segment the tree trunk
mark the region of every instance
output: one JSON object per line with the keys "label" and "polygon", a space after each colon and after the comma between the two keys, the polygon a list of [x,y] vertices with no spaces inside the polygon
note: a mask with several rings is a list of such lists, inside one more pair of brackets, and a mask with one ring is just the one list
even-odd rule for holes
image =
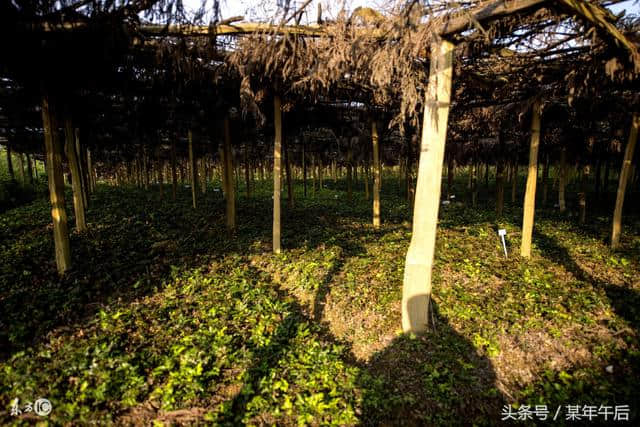
{"label": "tree trunk", "polygon": [[631,128],[627,145],[626,147],[620,175],[614,212],[613,217],[612,229],[611,246],[612,249],[617,249],[620,243],[621,225],[621,218],[627,184],[636,143],[638,135],[638,129],[640,126],[640,116],[638,113],[634,113],[632,119]]}
{"label": "tree trunk", "polygon": [[589,177],[590,173],[590,169],[589,165],[584,165],[583,167],[581,181],[581,190],[578,195],[579,201],[579,210],[580,208],[579,216],[579,220],[580,224],[584,224],[586,220],[586,198],[587,184]]}
{"label": "tree trunk", "polygon": [[65,121],[65,150],[68,159],[72,177],[72,187],[73,201],[76,225],[78,232],[83,232],[87,230],[82,191],[82,181],[77,152],[75,148],[75,131],[71,119],[67,117]]}
{"label": "tree trunk", "polygon": [[440,202],[442,172],[452,80],[452,65],[454,45],[446,40],[440,40],[431,44],[430,76],[425,102],[417,184],[414,207],[412,236],[406,259],[403,284],[402,307],[402,324],[404,332],[421,332],[428,328],[429,309],[431,289],[431,277],[435,246],[437,221]]}
{"label": "tree trunk", "polygon": [[478,189],[478,178],[480,167],[479,163],[475,162],[473,163],[472,164],[472,172],[471,170],[472,178],[472,207],[476,207],[477,203]]}
{"label": "tree trunk", "polygon": [[235,188],[234,182],[233,163],[231,145],[230,123],[228,117],[225,117],[224,122],[224,142],[223,146],[224,168],[224,172],[226,183],[225,199],[226,203],[226,221],[227,229],[231,232],[235,231],[236,225]]}
{"label": "tree trunk", "polygon": [[46,166],[48,178],[50,199],[52,207],[51,214],[52,214],[55,252],[56,261],[58,273],[62,275],[71,267],[71,259],[70,246],[64,196],[64,185],[62,173],[62,149],[57,131],[58,127],[56,121],[55,113],[51,107],[47,96],[45,95],[42,100],[42,112],[46,154]]}
{"label": "tree trunk", "polygon": [[24,166],[23,153],[18,153],[18,155],[21,177],[21,181],[22,185],[26,185],[26,176]]}
{"label": "tree trunk", "polygon": [[274,99],[274,114],[275,128],[274,151],[274,177],[273,210],[273,252],[277,254],[281,252],[281,166],[282,132],[281,101],[277,95]]}
{"label": "tree trunk", "polygon": [[540,118],[541,108],[540,101],[537,99],[533,106],[531,128],[531,135],[529,161],[524,203],[523,224],[521,247],[521,256],[526,257],[530,257],[531,253],[531,246],[535,207],[535,202],[537,178],[537,174],[538,152],[540,140]]}
{"label": "tree trunk", "polygon": [[381,223],[380,212],[380,201],[381,179],[379,148],[379,139],[376,121],[372,121],[372,127],[371,131],[372,137],[373,163],[374,176],[373,191],[373,224],[374,228],[379,228]]}

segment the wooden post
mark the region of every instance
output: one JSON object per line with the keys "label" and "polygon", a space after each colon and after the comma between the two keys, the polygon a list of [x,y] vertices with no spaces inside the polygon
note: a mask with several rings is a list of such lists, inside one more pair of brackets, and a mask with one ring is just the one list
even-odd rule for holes
{"label": "wooden post", "polygon": [[303,184],[303,192],[305,199],[307,196],[307,175],[306,154],[306,137],[302,136],[302,162]]}
{"label": "wooden post", "polygon": [[60,142],[57,132],[57,127],[55,113],[50,105],[49,99],[46,94],[42,100],[42,112],[46,154],[46,166],[48,178],[50,199],[52,207],[51,211],[53,223],[55,254],[58,273],[62,275],[71,267],[71,259],[70,246],[64,197],[64,185],[62,173],[62,151]]}
{"label": "wooden post", "polygon": [[353,167],[352,166],[352,154],[351,141],[349,141],[349,146],[347,152],[347,166],[346,164],[347,170],[347,197],[349,202],[353,201],[352,200],[353,173],[352,172]]}
{"label": "wooden post", "polygon": [[542,197],[542,204],[544,207],[547,203],[548,193],[548,184],[549,166],[549,162],[550,162],[549,158],[549,154],[548,153],[545,157],[545,158],[542,181],[543,190]]}
{"label": "wooden post", "polygon": [[498,218],[501,218],[503,214],[504,200],[504,186],[505,182],[504,175],[504,158],[500,157],[496,159],[497,164],[496,167],[496,214]]}
{"label": "wooden post", "polygon": [[245,168],[244,169],[245,174],[246,192],[247,198],[251,198],[251,188],[250,173],[250,169],[248,151],[248,143],[245,142],[244,151],[243,149],[244,159],[244,164]]}
{"label": "wooden post", "polygon": [[371,128],[373,157],[374,184],[373,182],[373,224],[374,228],[379,228],[381,223],[380,212],[380,200],[381,178],[379,148],[379,139],[376,120],[371,122]]}
{"label": "wooden post", "polygon": [[421,332],[428,328],[432,265],[434,256],[437,222],[440,198],[443,162],[450,102],[454,44],[444,40],[439,40],[431,44],[431,56],[429,82],[426,95],[417,182],[414,208],[412,237],[406,258],[403,284],[402,307],[402,327],[405,332]]}
{"label": "wooden post", "polygon": [[516,193],[518,181],[518,170],[519,168],[518,159],[516,156],[516,158],[513,165],[513,174],[512,183],[511,196],[511,200],[512,204],[516,204]]}
{"label": "wooden post", "polygon": [[561,213],[565,212],[566,208],[565,199],[565,187],[567,180],[566,154],[566,148],[562,146],[560,158],[558,185],[559,209]]}
{"label": "wooden post", "polygon": [[226,182],[226,190],[225,194],[226,208],[226,221],[227,229],[231,232],[235,231],[236,225],[235,188],[234,182],[233,163],[231,145],[231,139],[229,118],[225,116],[224,123],[224,138],[223,151],[224,163],[223,163]]}
{"label": "wooden post", "polygon": [[277,254],[281,252],[281,199],[281,168],[282,130],[281,103],[280,96],[274,97],[274,116],[275,128],[274,151],[274,162],[273,177],[274,181],[273,198],[273,252]]}
{"label": "wooden post", "polygon": [[290,160],[290,154],[288,144],[285,137],[283,140],[284,147],[285,165],[285,171],[287,187],[287,205],[290,210],[294,207],[294,197],[292,183],[292,178]]}
{"label": "wooden post", "polygon": [[537,177],[538,152],[540,140],[540,122],[541,104],[537,99],[533,106],[532,114],[531,131],[530,152],[524,203],[522,240],[521,243],[521,256],[526,257],[530,257],[531,253],[531,246],[535,207],[535,201]]}
{"label": "wooden post", "polygon": [[613,218],[611,244],[611,249],[617,249],[619,246],[621,230],[621,218],[628,178],[630,174],[631,164],[638,136],[638,130],[640,126],[640,113],[634,113],[632,119],[631,128],[627,144],[621,169]]}
{"label": "wooden post", "polygon": [[194,153],[193,144],[193,133],[190,128],[188,131],[188,139],[189,161],[189,165],[192,195],[192,205],[195,210],[197,207],[197,165]]}
{"label": "wooden post", "polygon": [[8,143],[7,145],[7,149],[6,153],[7,159],[8,170],[11,181],[15,181],[15,174],[13,166],[12,157],[11,147]]}
{"label": "wooden post", "polygon": [[32,186],[34,185],[34,181],[33,170],[31,162],[31,159],[28,153],[24,156],[26,156],[27,168],[27,173],[29,177],[29,181]]}
{"label": "wooden post", "polygon": [[176,142],[172,141],[171,146],[171,150],[170,154],[171,160],[172,187],[172,200],[175,201],[177,194],[177,181],[176,158],[176,150],[175,143]]}
{"label": "wooden post", "polygon": [[73,127],[71,119],[68,116],[65,120],[65,149],[71,171],[72,179],[72,189],[74,210],[76,223],[76,227],[79,232],[83,232],[87,230],[85,214],[85,208],[83,200],[82,179],[79,164],[78,156],[76,150],[75,131]]}

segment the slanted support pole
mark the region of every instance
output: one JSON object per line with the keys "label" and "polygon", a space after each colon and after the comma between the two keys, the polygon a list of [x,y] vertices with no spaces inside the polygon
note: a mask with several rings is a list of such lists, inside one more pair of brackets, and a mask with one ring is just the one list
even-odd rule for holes
{"label": "slanted support pole", "polygon": [[62,276],[71,266],[71,259],[70,246],[64,197],[64,184],[62,172],[62,149],[58,135],[56,134],[57,126],[55,122],[55,114],[52,110],[48,96],[44,95],[42,101],[42,112],[46,154],[46,166],[48,178],[50,199],[52,207],[51,211],[53,223],[55,254],[58,273]]}
{"label": "slanted support pole", "polygon": [[231,140],[230,125],[228,117],[225,117],[224,122],[224,137],[223,152],[224,158],[223,162],[226,185],[225,199],[226,203],[226,223],[228,231],[232,232],[235,231],[236,225],[236,216],[235,197],[234,182],[233,163],[231,147]]}
{"label": "slanted support pole", "polygon": [[521,247],[521,256],[526,257],[530,257],[531,253],[531,247],[534,218],[537,175],[538,154],[540,139],[540,125],[541,103],[537,99],[533,106],[531,128],[531,135],[528,170],[524,202],[523,223]]}
{"label": "slanted support pole", "polygon": [[71,119],[67,117],[65,120],[65,149],[71,171],[72,179],[72,187],[73,201],[77,232],[82,232],[86,231],[85,205],[83,201],[83,195],[81,171],[79,165],[79,161],[76,149],[75,133]]}
{"label": "slanted support pole", "polygon": [[632,119],[631,128],[627,144],[621,169],[613,218],[611,244],[611,249],[615,249],[619,248],[621,229],[621,220],[626,188],[631,169],[631,165],[638,136],[638,130],[640,126],[640,113],[634,113]]}
{"label": "slanted support pole", "polygon": [[192,205],[195,210],[197,207],[197,166],[194,153],[193,144],[193,133],[190,128],[188,131],[188,139],[189,161],[190,177],[191,183],[192,201]]}
{"label": "slanted support pole", "polygon": [[380,214],[380,200],[381,178],[379,150],[379,139],[376,121],[372,121],[371,128],[373,156],[373,169],[374,173],[373,194],[373,224],[374,228],[379,228],[381,223]]}
{"label": "slanted support pole", "polygon": [[431,275],[434,256],[437,222],[440,198],[443,162],[450,102],[452,80],[453,44],[443,39],[431,43],[431,53],[429,82],[426,94],[415,200],[411,241],[406,258],[403,284],[402,307],[402,327],[405,332],[424,332],[428,327],[429,309],[431,289]]}
{"label": "slanted support pole", "polygon": [[282,160],[281,156],[282,144],[282,129],[281,106],[281,100],[277,95],[274,99],[274,120],[275,128],[274,151],[274,162],[273,177],[274,181],[273,206],[273,252],[277,254],[281,252],[281,178],[281,164]]}

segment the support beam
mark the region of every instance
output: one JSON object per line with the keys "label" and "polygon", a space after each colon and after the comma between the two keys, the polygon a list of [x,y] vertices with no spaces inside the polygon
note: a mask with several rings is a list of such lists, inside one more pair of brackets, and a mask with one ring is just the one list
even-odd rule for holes
{"label": "support beam", "polygon": [[374,228],[379,228],[381,223],[380,214],[380,200],[381,178],[379,148],[379,139],[376,120],[371,122],[371,127],[373,158],[373,170],[374,174],[373,193],[373,224]]}
{"label": "support beam", "polygon": [[273,180],[274,178],[273,201],[273,252],[277,254],[281,252],[281,177],[281,171],[282,129],[281,104],[280,96],[274,97],[274,121],[275,126]]}
{"label": "support beam", "polygon": [[540,140],[540,126],[541,104],[537,99],[533,106],[532,112],[531,133],[528,171],[527,178],[524,203],[523,222],[521,249],[521,256],[526,257],[530,257],[531,253],[531,247],[533,226],[534,220],[537,174],[538,153]]}
{"label": "support beam", "polygon": [[8,143],[7,145],[7,149],[6,153],[7,159],[8,170],[11,181],[15,181],[15,174],[13,166],[12,157],[11,147]]}
{"label": "support beam", "polygon": [[431,43],[431,56],[429,82],[426,95],[414,210],[412,236],[406,259],[403,284],[402,307],[402,327],[405,332],[421,332],[428,328],[429,309],[431,290],[431,277],[435,246],[437,222],[440,199],[442,171],[450,102],[452,80],[453,44],[443,39]]}
{"label": "support beam", "polygon": [[55,251],[55,255],[58,273],[62,275],[71,267],[71,258],[69,237],[68,233],[67,216],[65,208],[64,193],[64,184],[62,172],[62,149],[59,138],[57,134],[57,126],[54,112],[47,95],[44,95],[42,99],[42,111],[46,156],[46,166],[48,178],[50,199],[52,207],[51,211],[53,222],[53,227]]}
{"label": "support beam", "polygon": [[611,249],[617,249],[620,243],[621,227],[621,220],[624,201],[627,184],[631,169],[631,165],[638,136],[638,132],[640,125],[640,113],[634,113],[632,119],[631,127],[629,137],[627,144],[621,169],[613,218],[611,244]]}

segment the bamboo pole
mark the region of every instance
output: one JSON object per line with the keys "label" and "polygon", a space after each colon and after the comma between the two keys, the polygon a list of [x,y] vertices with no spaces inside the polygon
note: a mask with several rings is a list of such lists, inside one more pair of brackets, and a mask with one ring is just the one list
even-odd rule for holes
{"label": "bamboo pole", "polygon": [[46,166],[48,178],[50,199],[52,207],[51,211],[53,224],[55,255],[58,273],[62,275],[71,267],[71,258],[69,237],[68,233],[67,216],[65,208],[64,193],[64,185],[62,173],[62,149],[58,135],[56,133],[57,127],[55,114],[52,110],[48,96],[46,94],[42,99],[42,112],[46,154]]}
{"label": "bamboo pole", "polygon": [[226,204],[226,221],[227,229],[231,232],[235,231],[236,225],[235,188],[234,182],[233,163],[231,145],[231,138],[229,118],[225,116],[223,127],[224,125],[224,135],[223,154],[224,160],[223,164],[224,168],[224,173],[226,184],[225,198]]}
{"label": "bamboo pole", "polygon": [[526,257],[530,257],[535,208],[535,202],[537,178],[537,172],[538,154],[540,139],[540,124],[541,104],[537,99],[533,106],[531,128],[531,135],[529,161],[524,203],[522,240],[521,243],[521,256]]}
{"label": "bamboo pole", "polygon": [[412,236],[406,259],[403,284],[402,307],[402,327],[405,332],[421,332],[428,328],[429,309],[431,290],[431,275],[435,249],[436,231],[441,189],[442,171],[451,93],[453,52],[454,44],[444,40],[439,40],[431,44],[431,55],[429,81],[426,95],[417,182],[414,208]]}
{"label": "bamboo pole", "polygon": [[71,120],[68,116],[65,120],[65,149],[71,171],[72,179],[72,189],[73,201],[76,225],[78,232],[83,232],[87,230],[85,214],[85,209],[82,192],[82,181],[78,157],[75,147],[75,131]]}
{"label": "bamboo pole", "polygon": [[273,180],[274,178],[273,199],[273,252],[277,254],[281,252],[281,177],[281,170],[282,130],[281,103],[280,96],[274,97],[274,116],[275,126]]}
{"label": "bamboo pole", "polygon": [[376,121],[372,121],[371,124],[373,159],[374,181],[373,186],[373,224],[374,228],[379,228],[381,223],[380,212],[380,200],[381,178],[380,164],[379,147],[379,139]]}
{"label": "bamboo pole", "polygon": [[640,113],[634,113],[632,119],[631,127],[629,137],[627,144],[621,169],[613,218],[612,227],[611,248],[616,249],[619,247],[621,231],[621,220],[624,201],[628,178],[630,174],[631,164],[638,136],[638,130],[640,126]]}
{"label": "bamboo pole", "polygon": [[190,128],[188,131],[188,139],[189,161],[190,179],[191,183],[192,203],[193,208],[196,209],[197,207],[197,166],[193,146],[193,133]]}

